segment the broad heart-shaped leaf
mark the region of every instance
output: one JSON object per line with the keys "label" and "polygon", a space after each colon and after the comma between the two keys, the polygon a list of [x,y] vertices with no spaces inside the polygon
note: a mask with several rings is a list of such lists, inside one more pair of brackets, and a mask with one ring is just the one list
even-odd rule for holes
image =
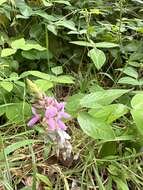
{"label": "broad heart-shaped leaf", "polygon": [[100,105],[104,106],[109,104],[111,103],[118,98],[124,94],[129,92],[129,90],[115,89],[110,89],[112,90],[96,91],[98,92],[88,94],[83,97],[80,102],[81,106],[89,108],[95,108]]}
{"label": "broad heart-shaped leaf", "polygon": [[6,81],[1,81],[0,84],[0,86],[4,89],[9,92],[11,92],[13,88],[13,83]]}
{"label": "broad heart-shaped leaf", "polygon": [[101,139],[108,140],[115,139],[115,136],[113,131],[110,125],[100,120],[96,119],[88,114],[89,113],[83,112],[81,113],[80,113],[78,117],[78,121],[80,125],[80,126],[85,133],[89,136],[90,136],[95,139]]}
{"label": "broad heart-shaped leaf", "polygon": [[132,109],[131,113],[133,118],[135,122],[139,132],[140,132],[141,135],[143,135],[143,111],[142,107],[140,108],[138,108]]}
{"label": "broad heart-shaped leaf", "polygon": [[100,109],[91,109],[89,112],[89,114],[93,116],[95,118],[99,119],[108,123],[111,123],[122,116],[127,113],[129,109],[127,108],[128,107],[122,104],[112,104],[110,105],[104,106]]}
{"label": "broad heart-shaped leaf", "polygon": [[16,53],[16,50],[15,50],[11,48],[6,48],[2,50],[1,53],[1,57],[6,57],[12,55]]}
{"label": "broad heart-shaped leaf", "polygon": [[97,69],[100,70],[101,68],[104,64],[106,60],[106,57],[103,51],[102,51],[98,49],[94,48],[92,49],[88,52],[88,56],[90,57],[94,64]]}
{"label": "broad heart-shaped leaf", "polygon": [[131,102],[132,108],[141,108],[142,110],[143,106],[143,92],[138,94],[137,94],[132,98]]}

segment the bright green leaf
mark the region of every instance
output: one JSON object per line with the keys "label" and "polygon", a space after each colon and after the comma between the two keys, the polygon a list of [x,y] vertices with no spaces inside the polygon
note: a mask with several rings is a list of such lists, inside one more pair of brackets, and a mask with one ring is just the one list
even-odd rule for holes
{"label": "bright green leaf", "polygon": [[91,49],[88,53],[89,58],[90,57],[94,64],[97,69],[100,70],[101,68],[104,64],[106,60],[106,57],[103,51],[99,50],[94,48],[95,49]]}
{"label": "bright green leaf", "polygon": [[35,83],[40,90],[45,92],[46,91],[51,88],[53,87],[53,83],[50,81],[45,80],[41,79],[39,79],[35,81]]}
{"label": "bright green leaf", "polygon": [[98,91],[94,93],[91,93],[86,95],[82,98],[80,104],[82,105],[80,106],[91,108],[96,108],[98,104],[99,105],[104,106],[109,104],[111,103],[118,98],[124,94],[128,93],[130,91],[128,90],[116,89],[112,89],[110,90]]}
{"label": "bright green leaf", "polygon": [[51,68],[51,70],[55,75],[59,75],[63,73],[63,69],[62,66],[59,66]]}
{"label": "bright green leaf", "polygon": [[11,48],[6,48],[2,50],[1,53],[1,57],[6,57],[12,55],[16,53],[16,50]]}
{"label": "bright green leaf", "polygon": [[136,124],[138,130],[141,134],[142,136],[143,134],[143,111],[142,106],[141,108],[137,108],[132,110],[131,113],[134,120]]}
{"label": "bright green leaf", "polygon": [[131,103],[132,107],[135,108],[143,108],[143,93],[138,93],[140,94],[137,94],[132,98]]}
{"label": "bright green leaf", "polygon": [[124,105],[122,104],[113,104],[105,106],[100,109],[92,109],[89,111],[90,115],[91,115],[95,118],[99,119],[108,123],[111,123],[122,116],[128,112],[128,108]]}
{"label": "bright green leaf", "polygon": [[89,113],[83,112],[85,113],[80,113],[78,117],[78,121],[83,131],[89,136],[90,136],[95,139],[103,139],[107,140],[114,139],[115,137],[114,133],[110,125],[100,120],[96,119],[88,114]]}
{"label": "bright green leaf", "polygon": [[1,5],[6,2],[8,1],[6,0],[0,0],[0,5]]}
{"label": "bright green leaf", "polygon": [[1,81],[0,84],[0,86],[6,90],[6,91],[11,92],[13,88],[13,83],[5,81]]}

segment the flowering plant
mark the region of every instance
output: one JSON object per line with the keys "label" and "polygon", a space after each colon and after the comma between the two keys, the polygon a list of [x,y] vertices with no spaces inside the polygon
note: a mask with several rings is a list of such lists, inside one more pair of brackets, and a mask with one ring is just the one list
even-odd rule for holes
{"label": "flowering plant", "polygon": [[34,91],[36,93],[37,97],[36,101],[32,104],[32,110],[33,116],[29,121],[27,124],[29,127],[33,127],[35,124],[40,123],[46,130],[48,136],[57,146],[56,151],[59,156],[59,151],[63,150],[62,151],[63,157],[65,159],[70,156],[72,149],[72,147],[69,141],[71,137],[69,135],[66,131],[67,129],[67,127],[64,122],[63,119],[69,119],[72,117],[67,113],[65,111],[65,102],[58,102],[55,98],[51,97],[49,97],[39,92],[39,91],[35,85],[31,81],[27,81],[31,88],[32,85],[32,91]]}

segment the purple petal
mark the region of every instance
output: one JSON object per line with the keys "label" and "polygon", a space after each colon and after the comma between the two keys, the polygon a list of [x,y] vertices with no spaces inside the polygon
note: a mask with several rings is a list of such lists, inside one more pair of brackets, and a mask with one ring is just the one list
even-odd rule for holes
{"label": "purple petal", "polygon": [[49,126],[49,130],[55,130],[56,128],[56,124],[54,119],[53,118],[49,118],[47,121],[47,122]]}
{"label": "purple petal", "polygon": [[57,123],[59,128],[63,130],[66,130],[67,128],[67,126],[60,120],[58,120]]}
{"label": "purple petal", "polygon": [[58,110],[58,111],[63,110],[64,110],[65,102],[60,102],[62,103],[58,103],[56,106]]}
{"label": "purple petal", "polygon": [[45,114],[46,118],[55,117],[57,113],[57,109],[54,107],[48,107],[45,112]]}
{"label": "purple petal", "polygon": [[68,113],[64,112],[59,112],[60,117],[62,117],[66,119],[70,119],[71,117]]}
{"label": "purple petal", "polygon": [[40,117],[41,116],[37,115],[35,116],[26,124],[30,127],[34,126],[38,121],[39,123]]}

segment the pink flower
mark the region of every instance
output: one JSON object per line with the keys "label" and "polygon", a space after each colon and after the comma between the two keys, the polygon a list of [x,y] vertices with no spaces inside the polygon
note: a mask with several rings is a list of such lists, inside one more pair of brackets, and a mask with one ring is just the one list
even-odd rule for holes
{"label": "pink flower", "polygon": [[[43,124],[47,124],[48,126],[48,130],[51,131],[56,131],[60,129],[65,131],[68,128],[62,120],[63,119],[69,119],[71,116],[67,113],[64,111],[65,103],[66,102],[61,102],[59,103],[55,98],[49,97],[46,96],[39,100],[37,104],[36,102],[36,108],[44,111],[44,116],[42,120]],[[32,119],[28,122],[28,126],[32,126],[36,124],[38,122],[40,122],[41,118],[39,114],[37,113],[35,108],[32,108],[32,112],[34,115]]]}
{"label": "pink flower", "polygon": [[32,108],[32,112],[34,115],[30,121],[29,121],[27,125],[30,127],[34,126],[34,125],[40,121],[40,115],[38,114],[37,113],[35,108],[33,106]]}

